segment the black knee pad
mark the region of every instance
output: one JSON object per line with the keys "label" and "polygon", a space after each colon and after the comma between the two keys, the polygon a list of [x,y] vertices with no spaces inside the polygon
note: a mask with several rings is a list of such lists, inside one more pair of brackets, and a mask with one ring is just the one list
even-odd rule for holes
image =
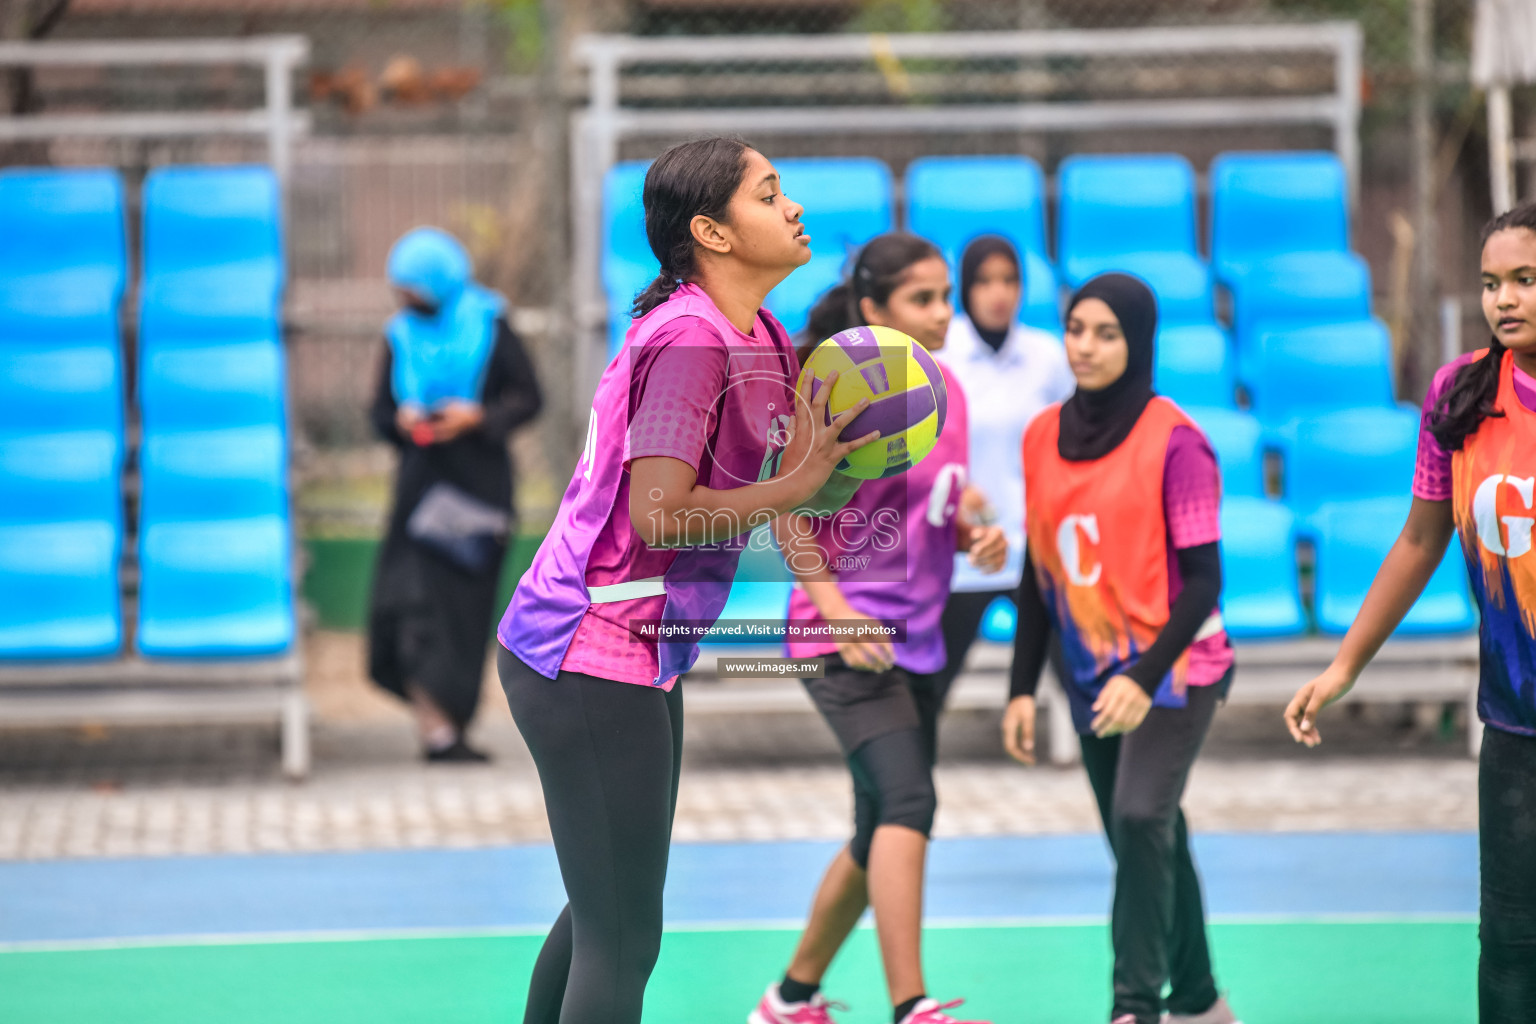
{"label": "black knee pad", "polygon": [[879,824],[904,826],[927,836],[931,834],[937,803],[936,793],[931,776],[920,780],[916,779],[890,792],[883,794]]}
{"label": "black knee pad", "polygon": [[929,778],[920,783],[916,781],[897,790],[884,794],[876,813],[868,813],[874,809],[872,801],[859,803],[856,807],[854,835],[849,844],[849,854],[859,867],[867,869],[874,833],[880,825],[897,825],[912,829],[926,836],[930,836],[936,811],[936,792]]}

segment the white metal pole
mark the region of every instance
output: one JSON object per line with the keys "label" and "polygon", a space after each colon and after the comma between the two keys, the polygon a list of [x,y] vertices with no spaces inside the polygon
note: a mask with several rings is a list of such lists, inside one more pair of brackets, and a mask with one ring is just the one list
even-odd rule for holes
{"label": "white metal pole", "polygon": [[571,385],[572,416],[576,417],[589,408],[592,395],[588,382],[594,380],[603,348],[602,290],[600,286],[601,212],[601,192],[602,170],[598,169],[593,153],[590,111],[576,111],[570,119],[571,176],[573,185],[571,224],[573,235],[570,290],[572,296],[574,363]]}
{"label": "white metal pole", "polygon": [[1412,281],[1411,318],[1403,367],[1410,380],[1426,386],[1433,373],[1434,342],[1431,337],[1436,328],[1436,298],[1439,292],[1438,271],[1439,248],[1436,209],[1434,102],[1433,0],[1412,0],[1410,7],[1413,83],[1410,118],[1411,132],[1414,244],[1412,254]]}
{"label": "white metal pole", "polygon": [[1335,148],[1345,169],[1351,210],[1358,208],[1360,173],[1359,119],[1362,102],[1363,54],[1363,36],[1357,23],[1350,23],[1340,28],[1341,39],[1336,50],[1335,72],[1337,93],[1339,97],[1339,110],[1335,124]]}
{"label": "white metal pole", "polygon": [[1490,153],[1491,198],[1495,216],[1514,207],[1515,197],[1513,182],[1512,119],[1510,92],[1507,84],[1499,83],[1490,86],[1487,93],[1487,110]]}
{"label": "white metal pole", "polygon": [[619,101],[619,58],[612,48],[599,46],[592,53],[589,66],[590,99],[588,113],[579,124],[575,143],[582,159],[577,177],[580,192],[578,199],[582,223],[577,224],[578,250],[582,255],[578,269],[579,317],[584,341],[576,388],[576,409],[587,408],[607,358],[607,318],[614,313],[606,308],[606,294],[601,282],[602,189],[607,174],[617,160],[617,117]]}
{"label": "white metal pole", "polygon": [[267,53],[265,61],[265,78],[268,126],[268,159],[285,192],[292,158],[292,96],[291,92],[292,58],[290,54],[274,50]]}
{"label": "white metal pole", "polygon": [[1462,354],[1462,304],[1459,296],[1451,295],[1443,297],[1440,304],[1441,336],[1441,346],[1440,361],[1442,366],[1451,362]]}

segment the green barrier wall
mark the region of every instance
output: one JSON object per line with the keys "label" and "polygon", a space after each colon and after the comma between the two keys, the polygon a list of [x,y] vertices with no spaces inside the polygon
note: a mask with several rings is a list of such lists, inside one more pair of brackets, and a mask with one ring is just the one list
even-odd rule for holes
{"label": "green barrier wall", "polygon": [[[319,628],[338,630],[359,630],[364,628],[379,541],[375,538],[339,537],[316,537],[303,540],[309,561],[302,590],[305,599],[315,611]],[[530,564],[543,538],[543,534],[519,534],[509,548],[500,583],[498,606],[504,607],[517,583]]]}

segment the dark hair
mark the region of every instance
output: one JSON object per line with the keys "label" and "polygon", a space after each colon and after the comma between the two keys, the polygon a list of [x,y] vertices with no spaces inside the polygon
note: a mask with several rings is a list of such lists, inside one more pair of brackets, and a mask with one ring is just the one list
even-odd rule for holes
{"label": "dark hair", "polygon": [[638,319],[659,305],[696,272],[696,246],[690,224],[697,215],[725,222],[729,204],[741,183],[750,146],[740,138],[720,136],[694,140],[673,146],[656,159],[645,175],[643,193],[646,233],[650,247],[660,264],[660,274],[632,300],[631,315]]}
{"label": "dark hair", "polygon": [[[1500,376],[1505,347],[1494,335],[1484,357],[1460,367],[1453,382],[1432,410],[1428,429],[1438,444],[1447,451],[1461,450],[1467,438],[1477,431],[1484,419],[1501,417],[1505,414],[1496,407]],[[1482,232],[1482,244],[1501,231],[1522,229],[1536,233],[1536,203],[1525,203],[1497,216],[1487,223]]]}
{"label": "dark hair", "polygon": [[801,362],[820,341],[842,331],[865,323],[860,306],[862,299],[870,298],[879,306],[886,305],[913,265],[924,260],[943,256],[932,242],[914,234],[898,231],[877,236],[864,246],[851,266],[846,279],[823,294],[810,313],[800,354]]}
{"label": "dark hair", "polygon": [[970,295],[982,264],[993,255],[1001,255],[1010,261],[1020,282],[1021,292],[1021,303],[1025,284],[1025,271],[1017,250],[1011,241],[1001,235],[983,235],[972,238],[963,251],[960,263],[960,302],[966,316],[975,322],[970,306]]}

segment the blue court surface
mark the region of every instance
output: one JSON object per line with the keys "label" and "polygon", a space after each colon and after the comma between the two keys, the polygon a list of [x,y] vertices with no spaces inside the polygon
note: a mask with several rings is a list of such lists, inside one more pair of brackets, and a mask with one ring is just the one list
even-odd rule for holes
{"label": "blue court surface", "polygon": [[[558,870],[548,846],[485,849],[23,862],[0,865],[0,1021],[70,1024],[81,1021],[409,1020],[447,998],[462,1021],[515,1021],[537,942],[563,902]],[[1368,1019],[1446,1022],[1475,1020],[1477,837],[1462,833],[1214,834],[1197,838],[1221,981],[1272,1012],[1248,1021],[1362,1021],[1350,992],[1366,996],[1360,1006],[1391,1006],[1398,1016]],[[1100,836],[941,838],[932,847],[927,907],[930,984],[942,977],[995,1020],[1102,1020],[1108,991],[1107,913],[1112,869]],[[820,872],[839,845],[826,842],[678,844],[670,865],[666,938],[647,1006],[647,1024],[708,1012],[702,1019],[739,1020],[787,955]],[[878,1021],[882,995],[873,936],[862,930],[828,979],[858,999],[850,1024]],[[1053,990],[1062,989],[1051,1005],[1022,1016],[1015,1012],[1020,992]],[[221,1011],[207,1001],[244,985],[259,993]],[[277,989],[257,982],[276,970],[292,981]],[[1025,986],[1018,972],[1050,974]]]}

